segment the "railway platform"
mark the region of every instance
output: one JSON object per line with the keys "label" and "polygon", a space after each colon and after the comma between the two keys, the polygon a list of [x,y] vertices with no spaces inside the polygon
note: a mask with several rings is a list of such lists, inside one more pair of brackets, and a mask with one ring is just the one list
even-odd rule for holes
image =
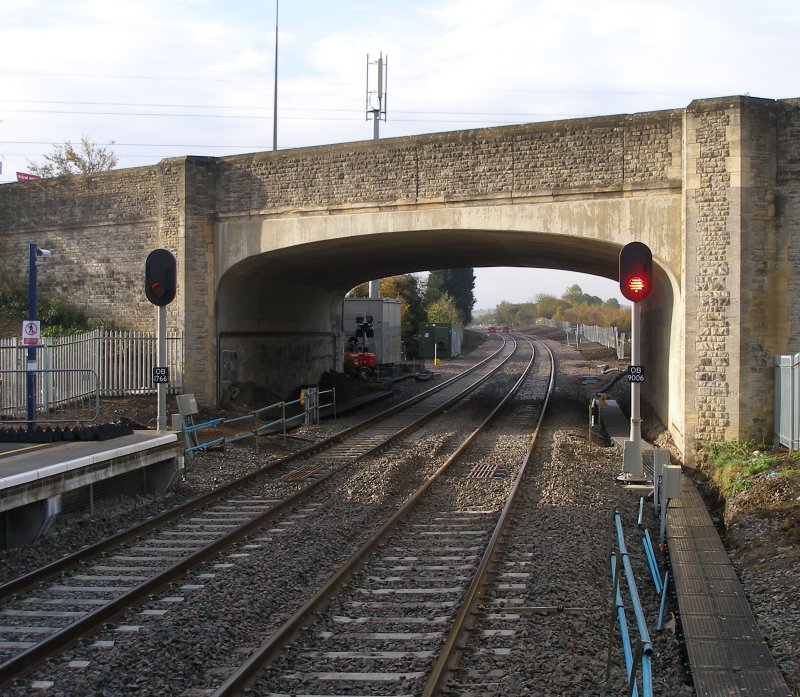
{"label": "railway platform", "polygon": [[[674,584],[680,620],[695,690],[697,697],[792,697],[792,693],[776,664],[761,634],[742,587],[701,496],[691,479],[682,473],[679,498],[669,500],[667,510],[666,543],[669,556],[671,580]],[[610,438],[620,449],[630,433],[630,423],[615,401],[608,400],[603,415],[604,426]],[[642,448],[645,472],[652,478],[653,446],[643,442]]]}
{"label": "railway platform", "polygon": [[82,441],[35,444],[0,443],[0,548],[13,548],[29,544],[50,527],[59,512],[83,507],[91,512],[96,498],[115,494],[165,491],[174,482],[182,467],[181,447],[175,432],[135,431],[131,434],[103,441]]}

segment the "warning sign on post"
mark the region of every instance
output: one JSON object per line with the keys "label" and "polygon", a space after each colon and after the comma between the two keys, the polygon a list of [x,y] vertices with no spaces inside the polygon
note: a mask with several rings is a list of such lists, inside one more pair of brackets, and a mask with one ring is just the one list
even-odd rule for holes
{"label": "warning sign on post", "polygon": [[40,340],[40,322],[37,320],[24,320],[22,328],[23,345],[30,346],[38,345]]}
{"label": "warning sign on post", "polygon": [[169,367],[153,367],[153,384],[169,384]]}
{"label": "warning sign on post", "polygon": [[627,372],[627,380],[632,383],[645,383],[645,371],[644,366],[630,365]]}

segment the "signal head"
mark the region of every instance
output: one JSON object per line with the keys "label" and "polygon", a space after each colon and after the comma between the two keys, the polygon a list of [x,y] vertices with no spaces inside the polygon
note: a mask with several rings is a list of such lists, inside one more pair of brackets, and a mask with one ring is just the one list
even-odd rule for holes
{"label": "signal head", "polygon": [[164,249],[155,249],[148,255],[145,265],[145,294],[148,301],[157,306],[165,306],[174,300],[176,293],[176,261],[172,253]]}
{"label": "signal head", "polygon": [[650,250],[645,244],[638,242],[631,242],[621,249],[619,260],[619,277],[620,291],[625,298],[633,302],[638,302],[644,300],[652,290],[652,254]]}

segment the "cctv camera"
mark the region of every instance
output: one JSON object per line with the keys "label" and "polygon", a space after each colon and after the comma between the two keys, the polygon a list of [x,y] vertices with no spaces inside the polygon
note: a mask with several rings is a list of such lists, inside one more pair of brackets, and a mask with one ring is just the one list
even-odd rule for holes
{"label": "cctv camera", "polygon": [[51,252],[48,250],[36,247],[36,259],[35,263],[38,267],[40,265],[44,265],[47,263],[47,259],[51,256]]}

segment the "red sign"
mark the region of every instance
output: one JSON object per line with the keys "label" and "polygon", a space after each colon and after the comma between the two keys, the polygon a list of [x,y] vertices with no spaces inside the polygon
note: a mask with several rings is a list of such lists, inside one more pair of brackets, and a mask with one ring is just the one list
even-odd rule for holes
{"label": "red sign", "polygon": [[30,173],[17,172],[17,181],[20,182],[42,179],[39,175],[29,174]]}

